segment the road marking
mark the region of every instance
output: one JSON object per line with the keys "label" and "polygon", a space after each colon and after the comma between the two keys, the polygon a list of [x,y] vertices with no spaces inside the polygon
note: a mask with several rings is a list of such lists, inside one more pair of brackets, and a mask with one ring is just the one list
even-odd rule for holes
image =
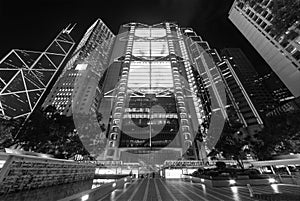
{"label": "road marking", "polygon": [[[212,192],[215,193],[221,196],[223,196],[232,200],[233,200],[233,197],[232,196],[228,196],[224,194],[222,194],[216,191],[212,188],[208,187],[205,187],[208,189],[215,192]],[[220,200],[224,200],[221,198],[219,198],[213,195],[213,194],[212,195],[210,191],[209,193],[207,189],[206,191],[206,194],[210,195],[208,196],[215,197],[213,198]],[[200,187],[199,189],[198,186],[201,186],[197,184],[193,184],[193,186],[201,191]]]}
{"label": "road marking", "polygon": [[[123,190],[123,192],[116,197],[115,198],[114,200],[117,200],[130,189],[134,187],[132,186],[136,186],[134,185],[136,184],[138,180],[136,180],[129,186],[131,187],[127,187],[129,188]],[[102,199],[98,201],[104,200]]]}
{"label": "road marking", "polygon": [[[232,200],[250,200],[250,201],[252,200],[249,193],[245,192],[243,192],[235,186],[237,188],[237,192],[236,193],[230,188],[234,188],[235,187],[231,187],[224,189],[226,188],[214,188],[215,191],[222,191],[219,193],[223,193],[222,192],[227,194],[232,195],[230,196],[234,199]],[[235,199],[236,198],[238,199]]]}
{"label": "road marking", "polygon": [[141,186],[145,180],[145,179],[141,181],[136,188],[128,200],[129,201],[131,201]]}
{"label": "road marking", "polygon": [[178,190],[176,191],[178,191],[186,198],[190,201],[195,201],[192,199],[188,196],[182,191],[180,189],[176,187],[174,186],[176,185],[173,185],[169,184],[174,188]]}
{"label": "road marking", "polygon": [[147,198],[149,189],[149,185],[150,181],[148,177],[147,182],[146,188],[144,194],[143,201],[147,201]]}
{"label": "road marking", "polygon": [[[196,187],[196,185],[192,184],[191,187],[193,187],[193,190],[203,193],[205,196],[205,194],[210,197],[214,198],[215,200],[219,200],[223,201],[224,200],[220,198],[215,196],[208,192],[207,191],[205,192],[201,189]],[[205,197],[204,199],[206,199]]]}
{"label": "road marking", "polygon": [[173,194],[164,182],[160,179],[159,180],[165,188],[169,194],[171,196],[172,200],[177,201],[177,200]]}
{"label": "road marking", "polygon": [[154,179],[154,186],[155,184],[156,193],[158,201],[162,201],[162,199],[157,185],[156,180],[158,179]]}
{"label": "road marking", "polygon": [[[202,200],[209,201],[209,200],[202,196],[198,194],[197,194],[194,192],[185,187],[183,186],[185,185],[181,185],[181,187],[186,189],[188,191],[195,195]],[[213,196],[211,197],[214,197],[215,199],[219,199]]]}

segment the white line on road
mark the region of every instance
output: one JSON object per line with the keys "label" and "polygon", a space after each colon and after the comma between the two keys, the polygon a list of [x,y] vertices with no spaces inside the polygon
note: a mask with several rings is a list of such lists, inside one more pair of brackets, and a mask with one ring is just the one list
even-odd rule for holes
{"label": "white line on road", "polygon": [[172,198],[172,200],[177,201],[177,200],[173,194],[167,186],[168,185],[164,184],[164,183],[160,178],[159,180],[165,188],[169,194]]}
{"label": "white line on road", "polygon": [[144,180],[140,182],[132,194],[128,200],[129,201],[131,201],[141,186],[142,184],[145,180]]}
{"label": "white line on road", "polygon": [[156,180],[158,179],[154,179],[154,186],[155,184],[156,193],[158,201],[162,201],[162,199],[157,185]]}
{"label": "white line on road", "polygon": [[195,201],[192,199],[182,191],[178,188],[176,187],[174,186],[176,185],[173,185],[169,184],[178,191],[186,198],[190,201]]}
{"label": "white line on road", "polygon": [[147,198],[149,189],[149,185],[150,181],[148,177],[147,182],[146,188],[144,194],[143,201],[147,201]]}
{"label": "white line on road", "polygon": [[[196,196],[202,200],[206,201],[210,201],[209,200],[202,196],[198,194],[193,191],[190,190],[182,185],[180,186],[185,189]],[[213,196],[217,201],[219,199]]]}

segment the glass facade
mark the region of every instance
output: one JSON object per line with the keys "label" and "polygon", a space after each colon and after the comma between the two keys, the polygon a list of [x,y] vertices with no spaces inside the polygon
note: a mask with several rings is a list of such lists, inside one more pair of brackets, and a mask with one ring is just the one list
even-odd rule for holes
{"label": "glass facade", "polygon": [[86,32],[76,48],[73,54],[64,68],[62,73],[44,102],[43,107],[45,108],[50,105],[55,106],[60,113],[65,115],[70,116],[74,113],[74,109],[77,112],[86,114],[95,113],[97,102],[96,93],[100,93],[97,84],[104,73],[108,60],[109,55],[115,36],[99,18],[89,28]]}
{"label": "glass facade", "polygon": [[[217,115],[220,119],[219,123],[226,118],[226,112],[223,116],[219,109],[221,105],[224,109],[226,104],[221,101],[217,102],[216,95],[221,99],[221,89],[213,91],[208,82],[207,77],[217,75],[216,67],[214,59],[220,59],[216,52],[210,49],[208,44],[195,34],[189,37],[185,30],[172,23],[162,23],[150,26],[137,23],[124,24],[120,29],[121,39],[117,40],[113,49],[118,49],[122,47],[125,54],[112,64],[106,75],[106,80],[112,80],[108,82],[104,82],[103,87],[105,95],[99,106],[98,111],[105,113],[103,121],[107,123],[107,143],[104,160],[121,160],[126,162],[151,161],[160,165],[166,160],[171,159],[175,160],[179,159],[206,160],[206,152],[214,147],[219,138],[219,134],[208,133],[211,116]],[[204,46],[209,53],[202,58],[202,63],[209,64],[213,71],[205,70],[203,66],[193,65],[202,51],[193,51],[194,40],[198,42],[200,47]],[[204,141],[195,140],[198,135],[203,135]],[[219,86],[218,81],[211,80],[214,86]],[[121,44],[125,37],[127,39],[125,46]],[[107,112],[107,107],[111,108],[111,113]],[[112,82],[116,85],[111,89]],[[114,81],[118,75],[118,82]],[[219,131],[214,129],[214,133]],[[213,102],[211,99],[213,93]]]}
{"label": "glass facade", "polygon": [[128,87],[132,89],[133,90],[139,90],[148,93],[153,93],[158,92],[165,88],[172,88],[173,86],[173,81],[171,67],[171,63],[168,61],[146,61],[148,62],[140,61],[133,61],[130,65],[129,75],[128,82]]}
{"label": "glass facade", "polygon": [[23,50],[13,50],[0,61],[0,115],[5,118],[12,118],[27,117],[34,109],[57,72],[61,70],[61,67],[65,59],[69,54],[75,43],[69,34],[71,30],[63,29],[44,52],[40,52]]}
{"label": "glass facade", "polygon": [[[296,16],[291,16],[274,12],[278,9],[286,10],[285,5],[278,3],[274,0],[253,1],[235,0],[229,13],[229,18],[232,22],[247,39],[263,58],[295,97],[300,96],[300,86],[298,83],[300,79],[300,54],[299,37],[300,39],[299,30],[299,21]],[[287,27],[281,26],[282,31],[275,30],[272,23],[274,18],[281,21],[286,20],[289,26]],[[297,7],[298,3],[292,2],[288,4],[293,4]],[[288,19],[284,19],[288,16]]]}
{"label": "glass facade", "polygon": [[259,80],[258,74],[244,53],[238,48],[226,48],[221,51],[222,57],[226,58],[232,67],[232,69],[236,75],[239,79],[243,87],[247,93],[257,111],[262,115],[263,115],[275,108],[277,104],[274,100],[271,94],[267,91],[265,87]]}

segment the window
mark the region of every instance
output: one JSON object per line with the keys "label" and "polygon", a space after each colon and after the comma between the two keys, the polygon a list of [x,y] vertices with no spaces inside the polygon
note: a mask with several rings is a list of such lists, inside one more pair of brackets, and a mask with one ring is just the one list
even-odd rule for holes
{"label": "window", "polygon": [[286,49],[287,51],[293,54],[294,52],[295,54],[296,49],[293,45],[289,45]]}
{"label": "window", "polygon": [[262,20],[260,17],[257,21],[257,24],[259,24],[263,21]]}
{"label": "window", "polygon": [[265,18],[269,21],[271,20],[273,16],[270,14]]}
{"label": "window", "polygon": [[265,31],[268,33],[271,31],[271,26],[270,25],[266,27]]}
{"label": "window", "polygon": [[300,51],[298,50],[296,51],[295,52],[292,56],[297,60],[299,60],[300,58]]}
{"label": "window", "polygon": [[253,19],[255,22],[258,18],[258,16],[256,15],[254,15]]}
{"label": "window", "polygon": [[161,88],[166,88],[173,87],[172,73],[171,69],[171,65],[169,61],[161,62],[142,62],[134,61],[136,62],[131,62],[128,81],[128,87],[146,90],[155,90]]}
{"label": "window", "polygon": [[264,17],[266,17],[268,13],[267,11],[263,11],[263,13],[261,15]]}
{"label": "window", "polygon": [[265,28],[267,24],[264,22],[260,25],[263,29]]}

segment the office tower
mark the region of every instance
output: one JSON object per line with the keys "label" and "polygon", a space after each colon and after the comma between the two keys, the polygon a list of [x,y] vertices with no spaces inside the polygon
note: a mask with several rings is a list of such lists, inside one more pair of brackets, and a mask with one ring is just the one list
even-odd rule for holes
{"label": "office tower", "polygon": [[251,99],[238,76],[234,68],[228,60],[224,59],[222,62],[218,63],[218,69],[222,77],[222,79],[226,87],[227,101],[227,105],[228,121],[232,124],[237,124],[235,123],[241,124],[243,128],[242,131],[246,134],[254,135],[261,130],[263,126],[263,122],[261,117],[259,113],[255,107]]}
{"label": "office tower", "polygon": [[[206,154],[216,145],[222,132],[225,121],[229,118],[228,107],[230,107],[226,102],[228,87],[224,85],[223,75],[216,64],[223,63],[216,50],[210,48],[208,44],[190,28],[180,28],[177,24],[168,22],[151,25],[136,23],[125,24],[120,27],[118,35],[114,36],[99,18],[87,31],[46,100],[43,106],[54,105],[63,114],[72,115],[80,138],[90,154],[99,160],[121,160],[125,162],[141,162],[155,164],[162,164],[166,160],[190,159],[207,161]],[[244,128],[255,125],[260,128],[262,122],[250,99],[241,86],[241,93],[244,98],[238,102],[234,99],[227,99],[233,101],[235,105],[234,110],[230,115],[231,117],[241,109],[243,116],[236,117],[242,124],[245,120]],[[98,122],[102,122],[100,128]],[[229,62],[224,62],[227,66]]]}
{"label": "office tower", "polygon": [[[300,50],[299,21],[296,20],[297,16],[292,17],[288,15],[289,9],[299,9],[299,3],[296,1],[287,3],[294,4],[294,7],[287,9],[288,5],[283,1],[270,0],[256,1],[236,0],[233,5],[229,13],[229,18],[232,22],[247,39],[269,65],[273,71],[274,71],[295,97],[300,97],[300,87],[299,83],[300,77]],[[283,21],[284,26],[278,27],[275,23],[279,20]],[[286,20],[285,16],[289,16]]]}
{"label": "office tower", "polygon": [[[98,111],[102,114],[102,121],[107,127],[107,143],[104,156],[105,160],[121,160],[127,162],[142,162],[154,164],[163,164],[164,160],[191,159],[206,160],[206,152],[214,147],[220,136],[226,116],[226,103],[224,103],[225,91],[220,76],[213,59],[208,52],[212,55],[217,54],[198,36],[189,36],[193,30],[180,28],[177,24],[165,22],[153,25],[147,25],[139,23],[130,23],[121,26],[111,54],[111,64],[107,69],[103,89],[104,96],[100,103]],[[199,134],[204,141],[197,140]],[[210,124],[212,129],[208,129]]]}
{"label": "office tower", "polygon": [[95,97],[95,93],[97,93],[96,97],[100,97],[101,92],[99,90],[98,83],[104,72],[104,67],[108,60],[109,53],[115,37],[105,24],[99,19],[90,26],[79,43],[68,62],[64,68],[62,73],[53,87],[43,104],[42,107],[45,108],[50,105],[55,106],[58,111],[64,115],[70,116],[74,113],[74,109],[76,112],[85,113],[87,116],[91,112],[95,113],[97,102],[91,96]]}
{"label": "office tower", "polygon": [[292,99],[294,99],[294,97],[292,94],[280,79],[273,71],[271,71],[261,76],[260,75],[259,81],[262,82],[268,91],[268,92],[272,94],[274,100],[280,105],[281,105],[291,100]]}
{"label": "office tower", "polygon": [[227,59],[227,60],[233,68],[234,71],[240,81],[242,85],[257,111],[261,114],[265,114],[270,111],[274,109],[277,105],[272,96],[266,89],[262,82],[259,80],[259,76],[255,69],[241,49],[237,48],[226,48],[221,50],[221,54],[223,58]]}
{"label": "office tower", "polygon": [[291,100],[287,102],[281,106],[280,106],[276,108],[272,111],[267,114],[268,117],[284,115],[284,114],[295,113],[300,113],[300,98],[296,98],[296,99]]}
{"label": "office tower", "polygon": [[51,81],[60,70],[65,59],[69,54],[75,43],[69,34],[73,28],[69,26],[61,31],[46,49],[44,52],[36,51],[31,51],[15,49],[11,50],[0,62],[0,116],[3,118],[12,118],[27,117],[35,108]]}

